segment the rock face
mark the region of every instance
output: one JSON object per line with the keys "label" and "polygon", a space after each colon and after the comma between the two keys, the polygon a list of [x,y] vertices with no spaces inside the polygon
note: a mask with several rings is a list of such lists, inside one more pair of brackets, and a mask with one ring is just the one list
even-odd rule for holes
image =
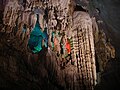
{"label": "rock face", "polygon": [[119,3],[120,5],[120,1],[118,0],[113,0],[115,1],[109,0],[102,0],[104,1],[97,0],[93,0],[93,2],[92,2],[95,8],[97,8],[99,10],[99,14],[102,19],[107,25],[107,26],[106,30],[103,31],[105,31],[108,36],[109,34],[109,36],[111,39],[112,44],[114,45],[117,53],[116,54],[118,58],[119,56],[120,51],[119,53],[120,49],[119,48],[120,43],[119,40],[120,40],[119,36],[120,34],[119,29],[120,27],[119,22],[120,24],[119,18],[120,20],[120,16],[119,13],[120,15],[119,7],[120,9]]}
{"label": "rock face", "polygon": [[[90,4],[94,4],[94,7],[92,11],[94,12],[95,11],[94,8],[96,8],[98,9],[96,9],[98,13],[96,14],[98,15],[94,15],[98,17],[97,20],[101,19],[107,24],[98,25],[103,29],[106,34],[106,36],[109,36],[110,38],[111,39],[106,41],[110,41],[115,48],[116,52],[116,58],[117,56],[116,60],[111,59],[106,65],[106,69],[103,72],[101,78],[101,83],[96,86],[96,90],[114,90],[118,88],[119,88],[119,83],[120,85],[119,78],[119,64],[120,66],[119,59],[120,55],[118,54],[120,53],[119,46],[120,45],[119,40],[120,39],[119,36],[119,29],[120,25],[119,24],[120,20],[119,22],[120,14],[119,16],[120,11],[119,10],[120,6],[118,5],[120,2],[119,0],[113,0],[115,1],[109,0],[101,0],[103,1],[97,0],[92,0],[94,1]],[[99,15],[100,17],[97,16]]]}
{"label": "rock face", "polygon": [[[111,58],[115,58],[115,52],[114,48],[110,43],[108,38],[103,31],[101,27],[105,23],[100,19],[99,21],[97,17],[89,17],[93,14],[89,11],[91,10],[89,4],[91,5],[90,1],[84,0],[80,1],[76,0],[64,0],[66,1],[60,0],[10,0],[6,1],[4,10],[3,14],[3,22],[1,22],[0,37],[1,35],[0,42],[0,87],[3,88],[28,89],[51,90],[93,90],[96,84],[99,77],[97,76],[98,72],[103,72],[105,69],[107,63]],[[33,54],[28,47],[28,41],[30,37],[31,32],[35,26],[36,20],[36,14],[39,14],[39,21],[42,32],[46,27],[48,30],[49,39],[48,42],[48,48],[44,48],[37,54]],[[67,51],[68,50],[64,49],[64,54],[60,54],[61,50],[60,43],[63,42],[62,45],[65,46],[68,39],[72,42],[71,51],[71,56],[70,60],[67,60],[66,55],[68,55]],[[53,48],[53,44],[51,40],[53,31],[55,32],[54,41],[56,41]],[[26,32],[23,31],[24,24],[26,27]],[[4,6],[2,2],[1,5]],[[98,65],[95,63],[98,62]]]}

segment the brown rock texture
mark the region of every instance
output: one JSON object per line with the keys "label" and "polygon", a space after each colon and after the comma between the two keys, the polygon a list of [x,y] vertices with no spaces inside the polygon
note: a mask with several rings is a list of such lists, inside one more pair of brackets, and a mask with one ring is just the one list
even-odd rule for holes
{"label": "brown rock texture", "polygon": [[[115,58],[115,51],[108,38],[100,27],[101,23],[97,20],[95,20],[99,18],[89,16],[91,15],[89,8],[89,1],[83,0],[80,2],[77,0],[19,0],[8,0],[5,5],[4,12],[1,10],[3,14],[3,22],[1,22],[0,37],[0,88],[13,89],[28,89],[33,90],[31,89],[48,90],[93,90],[98,81],[97,73],[95,68],[99,68],[99,72],[103,72],[105,69],[107,63],[111,58]],[[35,25],[36,20],[36,16],[34,15],[39,12],[39,20],[42,30],[46,27],[48,28],[49,41],[48,42],[48,48],[44,48],[37,54],[33,54],[27,45],[30,37],[30,34]],[[60,55],[60,41],[66,42],[66,39],[71,39],[73,46],[71,52],[72,58],[68,63],[66,59],[63,60],[64,55]],[[51,38],[51,34],[54,31],[58,43],[54,49],[52,47]],[[26,27],[26,32],[21,31],[25,23]],[[98,62],[99,66],[96,65],[96,61]],[[64,63],[64,67],[60,66]],[[104,25],[104,22],[102,21]],[[75,64],[70,64],[73,63]]]}

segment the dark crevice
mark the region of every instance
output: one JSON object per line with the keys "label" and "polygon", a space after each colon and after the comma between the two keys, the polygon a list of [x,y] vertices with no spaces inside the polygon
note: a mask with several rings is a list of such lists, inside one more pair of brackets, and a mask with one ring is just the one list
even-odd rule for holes
{"label": "dark crevice", "polygon": [[76,5],[74,11],[80,11],[87,12],[87,10],[85,10],[82,6],[78,5]]}

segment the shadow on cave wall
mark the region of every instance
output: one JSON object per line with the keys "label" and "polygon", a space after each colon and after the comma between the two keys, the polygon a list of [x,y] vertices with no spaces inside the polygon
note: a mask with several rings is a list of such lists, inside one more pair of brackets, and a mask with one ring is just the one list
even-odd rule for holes
{"label": "shadow on cave wall", "polygon": [[119,16],[120,12],[119,10],[120,8],[120,1],[118,0],[101,0],[103,1],[99,0],[93,0],[91,4],[93,4],[94,7],[98,9],[100,18],[96,18],[99,19],[100,19],[104,21],[105,23],[104,25],[100,26],[104,31],[106,34],[108,38],[109,36],[111,40],[110,40],[112,44],[115,48],[116,52],[116,58],[114,59],[109,60],[109,61],[106,65],[105,71],[103,73],[102,71],[101,78],[101,82],[97,85],[95,90],[118,90],[120,88],[119,84],[120,86],[120,72],[119,74],[120,70],[120,49],[119,45],[120,47],[120,41],[119,43],[120,39],[119,37],[120,35],[120,30],[119,32],[120,24],[119,26],[120,20],[120,14]]}
{"label": "shadow on cave wall", "polygon": [[114,59],[109,60],[109,61],[106,66],[106,68],[104,72],[102,72],[101,77],[101,82],[100,83],[96,85],[95,90],[118,90],[120,87],[120,77],[119,77],[120,75],[119,71],[120,73],[120,63],[119,58],[115,58],[117,59],[112,60]]}

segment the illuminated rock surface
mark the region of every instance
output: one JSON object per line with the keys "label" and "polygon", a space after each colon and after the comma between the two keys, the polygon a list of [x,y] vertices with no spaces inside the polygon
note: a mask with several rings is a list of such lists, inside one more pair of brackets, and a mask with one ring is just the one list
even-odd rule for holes
{"label": "illuminated rock surface", "polygon": [[[119,56],[119,44],[120,46],[119,39],[119,0],[111,1],[113,0],[106,0],[102,1],[98,0],[92,0],[92,2],[87,0],[75,0],[75,2],[70,0],[20,0],[0,0],[0,13],[1,11],[0,20],[0,77],[0,89],[24,89],[29,90],[27,89],[52,90],[93,90],[97,82],[96,90],[107,90],[111,89],[113,90],[118,87],[119,81],[119,62],[115,57],[115,50],[116,52],[116,58],[120,57]],[[49,48],[44,48],[37,54],[33,54],[28,45],[28,41],[30,37],[30,34],[35,26],[36,22],[36,17],[35,13],[39,13],[40,20],[39,21],[42,31],[43,31],[46,26],[48,29],[49,40],[48,43]],[[72,59],[68,62],[66,59],[62,60],[63,55],[58,55],[60,52],[60,45],[59,45],[63,32],[65,35],[63,38],[63,43],[65,38],[73,38],[73,46],[71,51]],[[55,33],[55,39],[57,43],[53,50],[51,40],[52,35],[51,34],[53,30]],[[24,24],[26,25],[26,32],[22,31]]]}

